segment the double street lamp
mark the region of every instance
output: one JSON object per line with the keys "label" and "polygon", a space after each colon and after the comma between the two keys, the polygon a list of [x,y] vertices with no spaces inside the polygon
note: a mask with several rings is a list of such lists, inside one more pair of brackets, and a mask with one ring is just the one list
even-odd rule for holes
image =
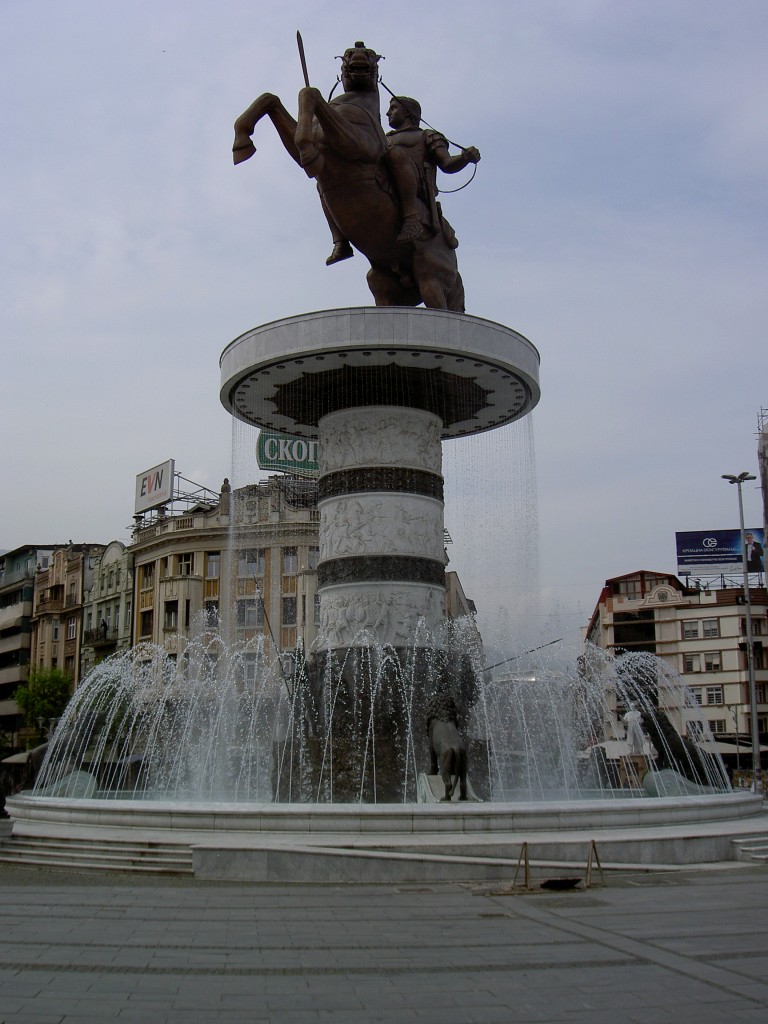
{"label": "double street lamp", "polygon": [[750,591],[749,586],[742,490],[743,483],[757,478],[745,471],[737,475],[723,474],[722,478],[737,486],[738,494],[740,533],[742,560],[743,586],[746,616],[746,646],[751,725],[752,761],[753,777],[752,792],[762,791],[761,766],[754,657],[753,635]]}

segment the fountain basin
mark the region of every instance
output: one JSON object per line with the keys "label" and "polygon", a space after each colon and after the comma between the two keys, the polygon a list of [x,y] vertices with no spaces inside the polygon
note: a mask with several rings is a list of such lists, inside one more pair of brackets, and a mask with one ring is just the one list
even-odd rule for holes
{"label": "fountain basin", "polygon": [[128,839],[177,844],[191,850],[195,873],[198,877],[245,880],[362,881],[510,878],[525,842],[530,858],[560,863],[586,864],[592,842],[596,842],[603,865],[653,868],[731,860],[733,838],[768,832],[768,821],[760,796],[738,792],[699,797],[623,798],[566,802],[453,805],[305,805],[84,799],[79,801],[21,795],[8,799],[14,836],[89,841]]}

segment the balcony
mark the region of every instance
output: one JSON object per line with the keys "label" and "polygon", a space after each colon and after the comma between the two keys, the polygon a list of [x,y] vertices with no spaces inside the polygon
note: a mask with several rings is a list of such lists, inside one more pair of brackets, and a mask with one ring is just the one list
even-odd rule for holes
{"label": "balcony", "polygon": [[26,580],[34,580],[35,571],[32,569],[24,568],[13,572],[7,571],[0,578],[0,587],[8,586]]}
{"label": "balcony", "polygon": [[29,617],[32,612],[32,607],[31,602],[21,602],[21,601],[0,609],[0,629],[6,629],[20,626],[24,617]]}
{"label": "balcony", "polygon": [[25,665],[13,665],[4,668],[0,668],[0,685],[23,682],[27,679],[29,666]]}
{"label": "balcony", "polygon": [[44,596],[38,599],[35,610],[37,614],[48,614],[56,612],[61,612],[64,608],[64,597],[46,597]]}
{"label": "balcony", "polygon": [[92,646],[96,649],[116,646],[118,639],[118,634],[116,630],[93,629],[85,631],[84,644]]}

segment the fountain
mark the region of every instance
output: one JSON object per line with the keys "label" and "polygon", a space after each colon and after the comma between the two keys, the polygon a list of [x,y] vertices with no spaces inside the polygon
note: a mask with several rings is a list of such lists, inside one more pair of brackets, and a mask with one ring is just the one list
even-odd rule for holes
{"label": "fountain", "polygon": [[[54,737],[33,794],[8,800],[16,835],[45,834],[53,825],[80,836],[136,828],[194,847],[195,871],[210,877],[376,877],[488,877],[509,874],[508,849],[525,837],[534,852],[571,856],[599,832],[617,861],[725,858],[732,830],[762,809],[759,798],[731,792],[719,758],[668,738],[697,714],[684,689],[656,660],[604,660],[594,651],[576,670],[530,679],[485,679],[481,655],[462,647],[460,626],[444,620],[442,445],[525,417],[539,400],[538,353],[528,340],[508,327],[464,313],[453,231],[428,195],[421,200],[422,234],[403,240],[397,191],[361,191],[357,179],[343,182],[351,145],[363,164],[373,146],[378,162],[385,159],[367,107],[378,115],[377,55],[359,42],[344,55],[342,102],[325,103],[313,89],[301,91],[299,121],[293,121],[273,94],[261,96],[236,123],[235,162],[253,154],[250,136],[261,117],[269,115],[291,155],[318,183],[338,256],[350,242],[370,259],[368,278],[377,306],[305,313],[254,328],[233,341],[221,356],[221,401],[241,422],[319,441],[320,635],[313,650],[299,653],[288,676],[263,646],[240,647],[229,639],[225,617],[220,630],[203,621],[181,668],[146,646],[108,660],[81,683]],[[469,741],[471,778],[482,801],[437,805],[427,784],[427,707],[434,698],[451,700]],[[617,712],[639,707],[647,748],[636,732],[618,757]],[[256,686],[243,684],[246,657],[262,666]],[[340,116],[347,132],[345,155],[333,149]],[[663,830],[690,823],[686,844]],[[629,825],[635,830],[634,842],[605,831]],[[466,150],[464,164],[480,160],[477,151]],[[435,142],[439,167],[448,157]],[[663,772],[649,771],[655,754]],[[416,122],[398,131],[420,132]]]}

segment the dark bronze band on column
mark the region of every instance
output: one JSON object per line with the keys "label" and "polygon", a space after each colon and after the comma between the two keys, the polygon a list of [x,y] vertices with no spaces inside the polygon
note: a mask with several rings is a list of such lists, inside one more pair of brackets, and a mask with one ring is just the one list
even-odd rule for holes
{"label": "dark bronze band on column", "polygon": [[405,468],[380,467],[362,468],[331,472],[321,477],[318,483],[318,501],[353,493],[378,492],[400,492],[425,496],[443,501],[443,478],[439,475],[428,471]]}
{"label": "dark bronze band on column", "polygon": [[370,556],[366,555],[334,559],[322,562],[318,567],[318,588],[344,583],[361,583],[394,582],[426,584],[445,588],[445,567],[442,562],[426,558],[402,556]]}

